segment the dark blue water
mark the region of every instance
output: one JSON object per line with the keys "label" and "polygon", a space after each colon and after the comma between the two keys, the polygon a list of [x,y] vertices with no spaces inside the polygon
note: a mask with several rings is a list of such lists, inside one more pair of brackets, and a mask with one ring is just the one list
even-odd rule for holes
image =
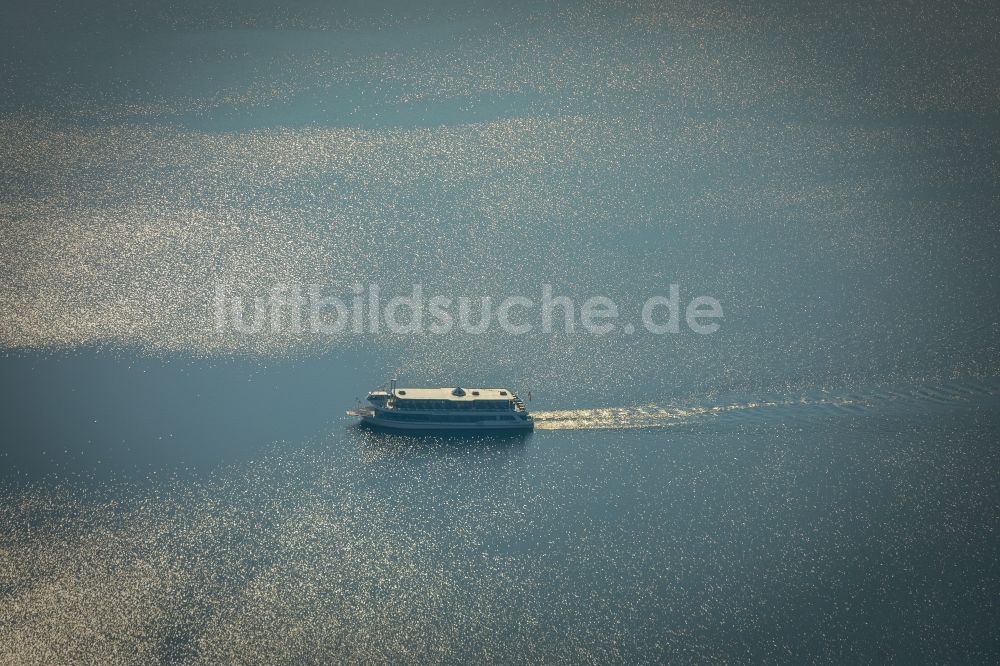
{"label": "dark blue water", "polygon": [[[995,662],[999,656],[1000,535],[1000,281],[998,277],[998,13],[990,5],[646,3],[566,2],[519,6],[347,4],[180,3],[135,9],[52,2],[11,7],[0,30],[0,661],[12,663],[241,662]],[[215,289],[251,300],[283,285],[322,285],[330,295],[377,283],[389,298],[419,283],[428,295],[540,298],[543,284],[574,300],[610,296],[636,331],[576,332],[327,333],[268,326],[250,334],[216,326]],[[525,437],[404,438],[359,431],[343,411],[391,376],[411,385],[497,385],[531,393],[538,429]],[[654,335],[637,325],[642,302],[673,284],[683,299],[711,295],[725,308],[718,332]]]}

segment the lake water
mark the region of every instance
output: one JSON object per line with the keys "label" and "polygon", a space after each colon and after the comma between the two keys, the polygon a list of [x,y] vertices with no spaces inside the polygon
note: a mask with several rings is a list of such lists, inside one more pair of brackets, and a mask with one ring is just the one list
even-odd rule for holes
{"label": "lake water", "polygon": [[[566,2],[495,7],[467,3],[287,5],[184,2],[123,12],[113,6],[38,4],[12,10],[0,32],[0,657],[10,663],[422,662],[995,662],[1000,656],[1000,448],[1000,240],[997,10],[984,6],[783,4]],[[543,285],[579,304],[596,295],[614,299],[623,324],[603,336],[574,331],[408,333],[323,331],[266,319],[251,333],[218,324],[217,297],[266,298],[276,286],[316,286],[343,299],[377,284],[386,298],[409,295],[418,283],[426,296],[541,299]],[[526,437],[408,438],[362,431],[343,412],[393,376],[408,385],[509,386],[530,399],[538,428]],[[717,299],[724,311],[716,332],[651,333],[638,322],[644,300],[668,294],[677,284],[682,307],[699,295]]]}

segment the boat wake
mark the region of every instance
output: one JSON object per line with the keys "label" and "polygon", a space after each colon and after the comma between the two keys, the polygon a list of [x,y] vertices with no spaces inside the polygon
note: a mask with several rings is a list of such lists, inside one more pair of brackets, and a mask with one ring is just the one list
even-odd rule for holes
{"label": "boat wake", "polygon": [[888,413],[942,411],[982,401],[996,402],[1000,393],[1000,378],[980,382],[887,388],[865,392],[845,392],[837,394],[820,391],[792,398],[776,398],[697,405],[609,407],[563,410],[532,411],[537,430],[579,430],[659,428],[691,424],[704,421],[743,422],[770,420],[806,421],[837,414],[861,415],[878,412]]}

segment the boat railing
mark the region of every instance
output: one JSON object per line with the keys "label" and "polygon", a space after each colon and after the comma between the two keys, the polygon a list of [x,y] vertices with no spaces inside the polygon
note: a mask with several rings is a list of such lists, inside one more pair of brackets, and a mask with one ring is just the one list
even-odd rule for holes
{"label": "boat railing", "polygon": [[[425,412],[450,411],[467,412],[490,411],[498,411],[498,408],[474,408],[469,406],[464,402],[460,408],[457,404],[452,404],[452,401],[432,401],[433,404],[425,406],[409,406],[405,407],[399,403],[400,401],[393,398],[388,398],[379,408],[386,410],[416,411]],[[512,395],[510,402],[514,412],[527,412],[526,404],[516,395]]]}

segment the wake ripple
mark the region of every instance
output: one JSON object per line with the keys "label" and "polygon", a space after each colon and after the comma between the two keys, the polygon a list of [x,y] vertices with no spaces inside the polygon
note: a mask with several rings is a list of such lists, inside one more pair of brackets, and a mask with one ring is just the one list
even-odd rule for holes
{"label": "wake ripple", "polygon": [[982,402],[995,402],[1000,394],[1000,378],[982,381],[884,388],[861,392],[847,391],[835,394],[827,391],[819,391],[795,397],[752,400],[715,404],[679,406],[651,405],[539,411],[532,412],[538,430],[553,430],[663,428],[705,421],[748,422],[771,420],[811,421],[830,416],[843,415],[861,416],[874,413],[922,413],[947,410]]}

